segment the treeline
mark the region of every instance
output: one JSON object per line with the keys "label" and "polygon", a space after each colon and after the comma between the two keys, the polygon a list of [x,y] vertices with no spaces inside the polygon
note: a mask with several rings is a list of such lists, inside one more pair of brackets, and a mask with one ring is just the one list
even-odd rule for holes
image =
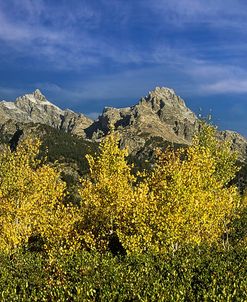
{"label": "treeline", "polygon": [[56,165],[47,163],[45,158],[40,157],[40,141],[29,138],[22,142],[13,153],[7,146],[0,156],[0,247],[3,272],[0,276],[0,285],[3,301],[228,301],[245,301],[247,289],[246,275],[247,207],[245,194],[240,194],[238,188],[231,183],[239,169],[236,164],[237,155],[232,153],[228,143],[218,142],[215,137],[215,128],[205,124],[188,148],[157,150],[155,162],[149,171],[134,172],[133,166],[126,161],[127,150],[120,150],[118,137],[112,132],[100,144],[98,154],[86,156],[90,173],[81,177],[78,187],[80,203],[69,202],[69,193]]}
{"label": "treeline", "polygon": [[90,141],[64,131],[55,129],[49,126],[40,124],[36,131],[37,135],[41,136],[42,143],[40,149],[40,156],[47,156],[47,161],[53,163],[57,161],[60,163],[76,164],[78,168],[78,173],[81,175],[88,173],[88,164],[85,159],[85,155],[97,152],[98,147],[98,143]]}

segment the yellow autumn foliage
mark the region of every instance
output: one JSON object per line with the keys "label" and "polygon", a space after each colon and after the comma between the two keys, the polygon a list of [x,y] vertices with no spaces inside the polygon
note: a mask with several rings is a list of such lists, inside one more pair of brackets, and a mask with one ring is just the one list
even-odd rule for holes
{"label": "yellow autumn foliage", "polygon": [[215,138],[216,132],[212,126],[203,125],[201,131],[195,138],[192,145],[185,149],[181,148],[176,151],[168,149],[164,152],[158,151],[157,156],[157,161],[152,171],[141,174],[138,182],[131,172],[131,168],[126,161],[127,152],[118,148],[118,139],[111,133],[100,145],[100,154],[94,157],[88,156],[90,168],[90,177],[83,180],[80,194],[82,199],[81,214],[81,230],[84,244],[89,247],[95,247],[101,250],[106,250],[111,233],[115,232],[123,246],[129,252],[141,252],[145,251],[164,252],[170,249],[176,249],[183,244],[197,244],[206,243],[210,244],[218,242],[223,233],[228,232],[228,223],[234,216],[240,201],[239,194],[236,187],[228,185],[237,171],[235,167],[236,155],[231,153],[229,145],[225,143],[221,143]]}
{"label": "yellow autumn foliage", "polygon": [[214,174],[216,166],[215,162],[212,158],[210,152],[206,149],[195,146],[188,149],[186,153],[187,159],[182,161],[180,157],[184,155],[182,149],[175,153],[172,151],[168,151],[164,154],[160,155],[160,161],[156,169],[148,180],[150,188],[155,196],[157,210],[152,218],[152,226],[154,229],[154,242],[160,242],[161,246],[169,246],[175,249],[180,245],[186,243],[195,244],[206,243],[211,244],[219,239],[222,234],[228,232],[227,226],[233,216],[235,211],[239,204],[239,195],[236,187],[225,187],[217,178]]}
{"label": "yellow autumn foliage", "polygon": [[125,159],[127,154],[126,150],[121,150],[118,146],[118,141],[112,133],[100,145],[100,154],[94,157],[90,155],[86,156],[90,167],[90,178],[82,179],[80,193],[82,200],[81,208],[82,220],[81,229],[83,233],[83,238],[86,245],[99,248],[103,250],[106,249],[110,234],[116,231],[119,233],[121,228],[124,228],[124,222],[128,216],[129,211],[131,207],[131,202],[134,198],[134,189],[133,185],[135,178],[131,173],[131,168],[127,163]]}
{"label": "yellow autumn foliage", "polygon": [[47,164],[42,163],[37,158],[39,151],[40,141],[29,138],[18,145],[17,150],[13,152],[7,147],[0,154],[0,250],[8,252],[27,243],[30,236],[37,234],[41,235],[45,240],[47,248],[54,247],[67,238],[72,228],[73,218],[73,212],[69,207],[65,207],[62,202],[65,195],[65,183],[60,180],[60,176],[57,171]]}
{"label": "yellow autumn foliage", "polygon": [[0,250],[8,252],[26,244],[31,235],[40,234],[44,239],[51,256],[55,256],[57,252],[64,252],[81,247],[103,251],[107,250],[112,235],[117,236],[123,247],[129,253],[141,253],[146,251],[160,253],[175,249],[184,244],[198,245],[204,243],[211,244],[220,242],[223,234],[227,234],[229,223],[234,217],[240,204],[240,198],[237,188],[230,183],[236,172],[236,155],[231,152],[229,144],[217,141],[215,128],[205,124],[190,146],[184,149],[157,151],[157,160],[151,171],[146,171],[134,176],[131,165],[126,162],[127,150],[119,148],[119,138],[112,132],[100,144],[98,156],[87,155],[90,169],[89,175],[81,180],[79,191],[81,198],[80,208],[73,206],[65,206],[63,202],[66,192],[66,185],[61,179],[58,171],[50,165],[38,160],[40,141],[29,138],[19,144],[17,150],[13,152],[7,147],[0,154]]}

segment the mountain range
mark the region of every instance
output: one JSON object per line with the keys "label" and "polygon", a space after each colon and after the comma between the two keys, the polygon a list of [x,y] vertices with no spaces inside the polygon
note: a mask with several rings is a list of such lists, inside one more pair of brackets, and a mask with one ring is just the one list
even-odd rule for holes
{"label": "mountain range", "polygon": [[[21,135],[32,132],[39,125],[44,125],[49,126],[59,131],[63,131],[89,141],[98,141],[109,132],[110,128],[114,127],[115,131],[119,133],[121,138],[121,145],[128,148],[132,155],[139,155],[152,150],[155,144],[189,145],[195,132],[198,131],[199,123],[198,117],[186,106],[185,102],[181,97],[177,96],[174,90],[164,87],[156,87],[154,90],[149,92],[146,97],[142,97],[133,107],[121,108],[105,107],[101,115],[95,121],[81,113],[77,113],[69,109],[63,110],[47,100],[45,96],[37,89],[32,93],[19,97],[13,102],[4,100],[0,102],[0,133],[1,137],[11,141],[21,133]],[[230,141],[233,150],[235,150],[239,153],[239,157],[242,161],[247,158],[247,139],[236,132],[227,130],[218,132],[219,139]]]}
{"label": "mountain range", "polygon": [[43,94],[37,88],[33,93],[22,96],[18,98],[13,102],[0,101],[0,124],[4,125],[10,121],[17,123],[21,123],[25,124],[30,123],[40,124],[44,124],[48,125],[57,129],[64,130],[73,134],[83,135],[83,129],[87,128],[93,121],[82,114],[74,112],[68,109],[63,110],[53,104],[47,100]]}

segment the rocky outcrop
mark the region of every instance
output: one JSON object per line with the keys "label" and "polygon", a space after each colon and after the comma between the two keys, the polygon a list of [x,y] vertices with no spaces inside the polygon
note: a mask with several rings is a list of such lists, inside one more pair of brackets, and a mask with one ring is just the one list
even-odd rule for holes
{"label": "rocky outcrop", "polygon": [[85,115],[76,113],[68,109],[67,109],[65,110],[64,110],[62,118],[61,116],[62,121],[60,127],[60,129],[64,130],[67,132],[80,136],[85,136],[85,134],[84,130],[90,126],[93,122],[90,118],[86,117]]}
{"label": "rocky outcrop", "polygon": [[88,129],[88,135],[92,135],[97,131],[104,134],[109,131],[110,125],[113,125],[117,129],[129,127],[133,128],[137,127],[144,132],[152,135],[161,135],[161,136],[175,141],[179,140],[190,141],[197,123],[197,119],[194,113],[186,107],[185,102],[179,97],[175,93],[172,89],[161,87],[163,88],[156,87],[155,90],[150,92],[146,97],[141,99],[137,105],[127,108],[115,109],[117,108],[106,107],[99,119],[91,128],[91,133]]}
{"label": "rocky outcrop", "polygon": [[227,130],[219,132],[220,139],[224,140],[225,141],[229,141],[231,145],[232,150],[238,153],[239,155],[239,159],[242,161],[246,160],[247,162],[247,139],[239,134],[239,133],[232,131]]}
{"label": "rocky outcrop", "polygon": [[48,125],[53,127],[57,129],[61,129],[84,137],[84,129],[91,125],[93,121],[82,114],[79,114],[67,109],[68,110],[63,110],[53,104],[47,100],[43,94],[37,89],[31,94],[27,94],[23,96],[17,98],[15,102],[0,101],[0,124],[4,125],[7,121],[11,120],[17,123],[33,123],[37,124],[38,123]]}
{"label": "rocky outcrop", "polygon": [[[88,137],[99,139],[107,133],[112,126],[120,134],[122,146],[128,147],[132,155],[140,154],[144,149],[146,154],[155,147],[157,143],[167,145],[167,143],[175,146],[184,145],[189,145],[195,132],[199,130],[199,120],[195,114],[187,107],[183,99],[176,95],[175,91],[169,88],[161,87],[156,87],[153,91],[149,92],[147,96],[140,99],[137,105],[126,108],[118,108],[106,107],[103,112],[95,122],[89,127],[85,131]],[[219,132],[219,139],[230,141],[233,150],[238,152],[241,160],[247,157],[247,140],[238,133],[230,131]]]}
{"label": "rocky outcrop", "polygon": [[142,111],[142,108],[145,106],[152,110],[151,113],[157,116],[160,121],[168,126],[170,131],[176,135],[179,140],[191,141],[194,131],[197,126],[197,118],[193,112],[188,108],[186,106],[184,100],[175,94],[174,90],[167,88],[161,87],[163,88],[156,87],[155,91],[149,92],[147,97],[142,99],[138,106],[137,110]]}
{"label": "rocky outcrop", "polygon": [[136,152],[145,145],[147,138],[154,137],[158,137],[175,144],[190,144],[194,131],[198,129],[198,119],[192,111],[186,107],[185,103],[172,89],[156,87],[155,90],[151,91],[146,97],[140,99],[137,105],[127,108],[122,108],[118,109],[114,108],[106,107],[98,120],[92,124],[89,128],[85,130],[88,136],[92,138],[99,138],[107,133],[112,125],[119,132],[122,138],[122,144],[130,149],[131,152]]}

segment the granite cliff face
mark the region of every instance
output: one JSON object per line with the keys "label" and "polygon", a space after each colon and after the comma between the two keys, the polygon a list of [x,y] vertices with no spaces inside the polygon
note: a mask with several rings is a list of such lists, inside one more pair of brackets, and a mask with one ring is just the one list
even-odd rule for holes
{"label": "granite cliff face", "polygon": [[58,129],[64,130],[71,133],[79,135],[84,136],[84,129],[91,125],[93,121],[82,114],[79,114],[67,109],[63,110],[53,104],[47,100],[43,94],[37,89],[31,94],[27,94],[21,97],[18,97],[15,102],[0,101],[0,124],[4,125],[10,120],[16,123],[24,123],[22,124],[31,123],[38,123],[48,125]]}

